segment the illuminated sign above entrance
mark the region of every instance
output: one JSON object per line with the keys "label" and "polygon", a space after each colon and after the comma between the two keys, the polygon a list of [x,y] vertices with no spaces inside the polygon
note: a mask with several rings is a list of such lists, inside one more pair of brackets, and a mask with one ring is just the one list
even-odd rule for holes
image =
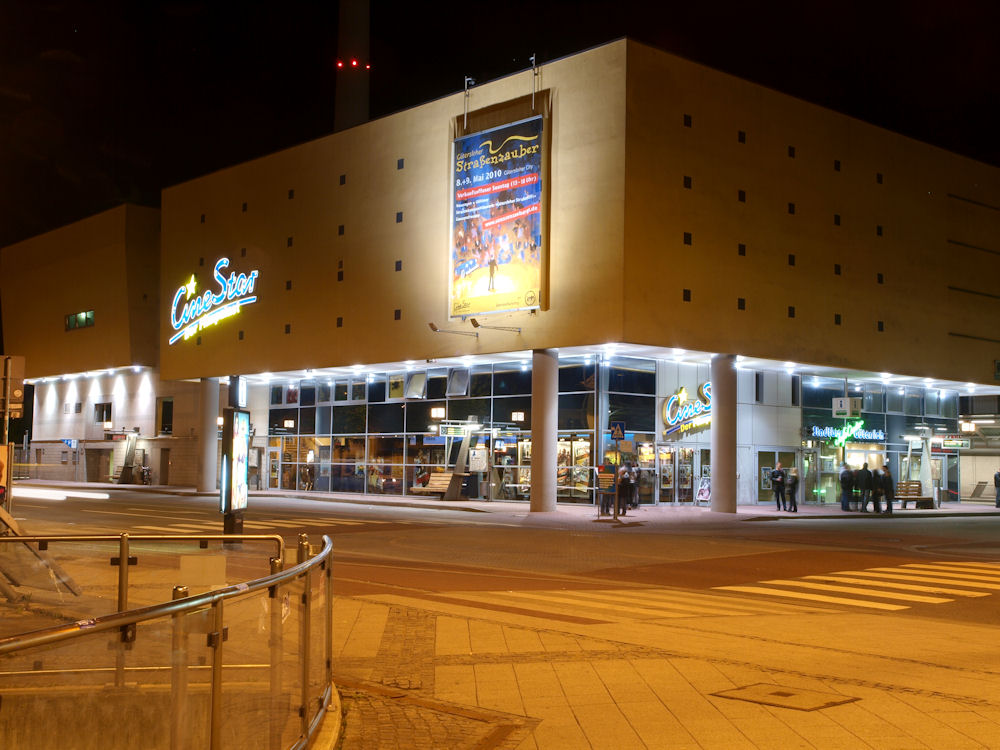
{"label": "illuminated sign above entrance", "polygon": [[178,288],[173,299],[170,316],[171,325],[175,332],[167,342],[172,345],[182,338],[186,340],[201,330],[231,316],[238,314],[243,306],[256,302],[258,298],[254,294],[255,283],[258,277],[258,271],[254,270],[249,274],[231,272],[227,278],[222,271],[229,266],[229,258],[220,258],[215,265],[213,275],[219,287],[218,293],[208,290],[196,296],[197,283],[193,274],[188,282]]}
{"label": "illuminated sign above entrance", "polygon": [[886,436],[884,431],[880,429],[864,430],[864,420],[858,420],[843,427],[821,427],[817,425],[812,426],[811,437],[828,440],[838,447],[842,447],[849,442],[885,442]]}
{"label": "illuminated sign above entrance", "polygon": [[664,401],[662,409],[662,418],[665,426],[664,435],[668,435],[677,432],[683,432],[709,424],[711,420],[711,405],[712,401],[711,382],[706,382],[697,388],[697,399],[690,399],[685,388],[680,388],[675,394]]}

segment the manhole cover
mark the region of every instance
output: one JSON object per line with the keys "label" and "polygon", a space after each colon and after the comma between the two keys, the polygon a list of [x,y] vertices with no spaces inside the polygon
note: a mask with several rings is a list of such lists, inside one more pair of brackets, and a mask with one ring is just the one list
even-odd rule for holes
{"label": "manhole cover", "polygon": [[787,687],[773,684],[760,683],[754,685],[713,693],[714,696],[803,711],[812,711],[831,707],[859,700],[855,697]]}

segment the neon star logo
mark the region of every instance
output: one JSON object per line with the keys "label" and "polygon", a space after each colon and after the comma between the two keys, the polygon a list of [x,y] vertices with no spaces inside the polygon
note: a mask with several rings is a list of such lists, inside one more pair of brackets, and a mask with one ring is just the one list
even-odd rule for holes
{"label": "neon star logo", "polygon": [[185,285],[186,289],[186,299],[190,299],[195,292],[196,288],[196,281],[193,273],[188,283]]}

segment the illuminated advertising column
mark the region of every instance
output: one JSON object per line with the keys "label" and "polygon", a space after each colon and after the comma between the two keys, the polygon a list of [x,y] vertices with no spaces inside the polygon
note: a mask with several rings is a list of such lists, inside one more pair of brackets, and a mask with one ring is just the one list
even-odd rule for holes
{"label": "illuminated advertising column", "polygon": [[226,407],[224,411],[223,421],[222,470],[220,485],[220,509],[224,516],[224,534],[242,534],[243,516],[248,503],[248,468],[250,441],[250,411]]}

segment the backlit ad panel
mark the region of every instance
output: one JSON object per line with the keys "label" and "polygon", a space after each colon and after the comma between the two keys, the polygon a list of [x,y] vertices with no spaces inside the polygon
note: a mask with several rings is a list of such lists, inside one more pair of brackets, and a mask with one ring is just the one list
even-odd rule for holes
{"label": "backlit ad panel", "polygon": [[452,239],[449,286],[449,315],[453,317],[539,308],[542,283],[542,117],[538,116],[456,139],[453,144],[453,180]]}

